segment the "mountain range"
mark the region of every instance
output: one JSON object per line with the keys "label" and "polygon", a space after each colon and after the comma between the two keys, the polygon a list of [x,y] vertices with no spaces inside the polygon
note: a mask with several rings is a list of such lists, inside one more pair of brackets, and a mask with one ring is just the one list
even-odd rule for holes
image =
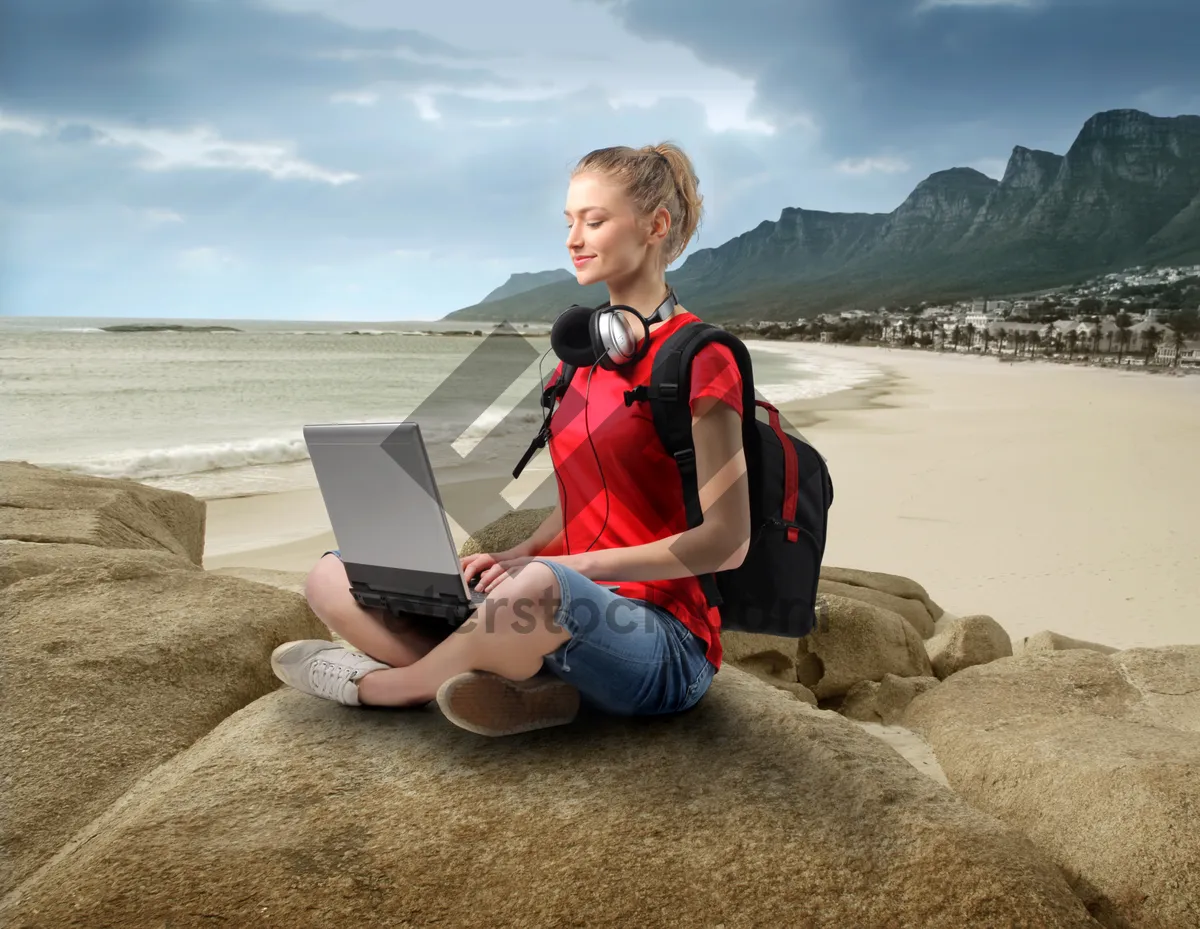
{"label": "mountain range", "polygon": [[[1135,109],[1100,111],[1086,121],[1065,156],[1015,145],[1001,181],[970,168],[955,167],[928,175],[891,213],[838,213],[786,207],[775,222],[768,220],[716,247],[698,250],[667,276],[687,308],[711,320],[788,319],[851,307],[874,308],[880,304],[1007,295],[1073,283],[1091,276],[1139,264],[1200,262],[1200,116],[1157,117]],[[609,298],[604,284],[579,287],[571,270],[516,274],[479,303],[452,312],[444,318],[478,321],[551,321],[570,304],[596,305]]]}

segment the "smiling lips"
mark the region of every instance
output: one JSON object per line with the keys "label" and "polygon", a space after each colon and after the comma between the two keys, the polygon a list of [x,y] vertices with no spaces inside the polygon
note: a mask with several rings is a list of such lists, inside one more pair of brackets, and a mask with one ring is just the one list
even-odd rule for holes
{"label": "smiling lips", "polygon": [[573,260],[576,267],[581,267],[589,261],[596,256],[576,256]]}

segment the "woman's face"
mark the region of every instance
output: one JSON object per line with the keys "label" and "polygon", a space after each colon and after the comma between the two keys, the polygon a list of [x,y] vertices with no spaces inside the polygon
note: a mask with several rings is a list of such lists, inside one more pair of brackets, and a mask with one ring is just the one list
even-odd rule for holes
{"label": "woman's face", "polygon": [[564,214],[568,230],[566,243],[571,256],[578,283],[584,285],[626,277],[635,274],[648,258],[651,244],[650,221],[636,216],[631,202],[621,187],[601,174],[588,172],[577,175],[570,183]]}

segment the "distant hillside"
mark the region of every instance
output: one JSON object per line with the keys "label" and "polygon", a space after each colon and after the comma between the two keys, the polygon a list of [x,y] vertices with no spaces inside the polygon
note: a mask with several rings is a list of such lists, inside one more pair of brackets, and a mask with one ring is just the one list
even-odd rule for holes
{"label": "distant hillside", "polygon": [[571,271],[564,269],[555,269],[541,272],[520,272],[512,274],[507,281],[484,297],[481,303],[493,302],[508,297],[519,295],[546,285],[567,281],[574,281],[575,277]]}
{"label": "distant hillside", "polygon": [[[1200,116],[1155,117],[1134,109],[1098,112],[1086,122],[1065,156],[1016,146],[1000,182],[969,168],[953,168],[930,175],[890,214],[834,213],[786,207],[776,222],[766,221],[717,247],[697,251],[667,276],[687,308],[715,321],[753,318],[784,319],[857,306],[871,309],[883,303],[1002,294],[1053,286],[1142,262],[1200,262]],[[582,288],[569,278],[455,311],[445,318],[478,321],[549,321],[573,302],[592,305],[608,299],[604,285]]]}

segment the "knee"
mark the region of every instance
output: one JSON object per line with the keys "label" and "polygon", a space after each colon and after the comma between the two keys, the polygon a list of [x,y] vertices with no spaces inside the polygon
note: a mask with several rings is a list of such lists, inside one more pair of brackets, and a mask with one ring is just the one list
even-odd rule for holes
{"label": "knee", "polygon": [[343,564],[335,555],[329,554],[323,556],[309,572],[305,581],[304,592],[309,605],[316,610],[338,599],[349,597],[349,581]]}
{"label": "knee", "polygon": [[561,596],[560,586],[556,574],[549,566],[541,562],[530,562],[521,568],[519,573],[513,580],[512,588],[504,593],[513,598],[514,604],[518,601],[527,607],[521,612],[531,612],[539,617],[550,617],[557,611]]}

